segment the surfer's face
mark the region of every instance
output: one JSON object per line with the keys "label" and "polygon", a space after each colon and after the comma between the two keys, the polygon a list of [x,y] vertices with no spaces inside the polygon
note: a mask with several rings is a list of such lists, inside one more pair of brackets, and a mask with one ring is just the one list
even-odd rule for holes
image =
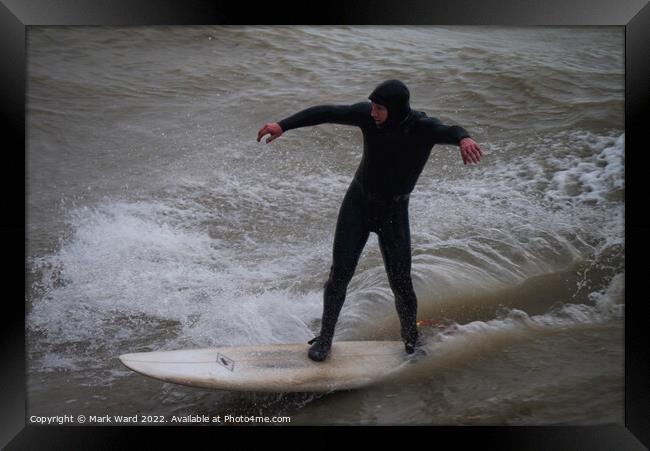
{"label": "surfer's face", "polygon": [[376,102],[371,102],[372,107],[371,111],[371,115],[376,124],[379,125],[383,123],[387,120],[388,116],[388,111],[386,107],[382,105],[375,103]]}

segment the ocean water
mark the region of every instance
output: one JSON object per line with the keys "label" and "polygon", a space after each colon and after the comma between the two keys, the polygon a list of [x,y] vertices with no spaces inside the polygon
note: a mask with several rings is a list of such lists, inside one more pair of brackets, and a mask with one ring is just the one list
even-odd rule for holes
{"label": "ocean water", "polygon": [[[621,27],[284,27],[197,26],[191,27],[28,27],[27,140],[27,415],[290,415],[293,424],[524,425],[622,423],[624,410],[624,35]],[[267,394],[204,390],[160,382],[131,372],[116,358],[125,352],[308,341],[317,333],[337,211],[362,155],[361,134],[356,128],[330,124],[293,130],[270,144],[255,142],[259,127],[312,105],[364,101],[379,81],[398,77],[410,87],[413,108],[467,129],[486,153],[479,165],[463,165],[457,146],[436,146],[411,198],[413,280],[419,303],[418,318],[440,320],[437,326],[422,326],[428,357],[384,381],[364,389],[330,393]],[[374,233],[364,250],[337,327],[336,340],[399,339],[398,320]]]}

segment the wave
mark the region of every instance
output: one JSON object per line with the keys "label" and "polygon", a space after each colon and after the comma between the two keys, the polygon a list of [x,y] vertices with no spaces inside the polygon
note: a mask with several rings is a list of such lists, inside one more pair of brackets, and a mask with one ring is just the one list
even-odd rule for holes
{"label": "wave", "polygon": [[[95,207],[76,208],[69,212],[68,231],[52,254],[31,257],[28,324],[35,351],[62,350],[61,359],[78,355],[78,343],[86,343],[84,358],[93,359],[96,352],[115,352],[126,344],[164,348],[304,341],[317,333],[322,301],[322,287],[330,264],[331,236],[338,204],[350,179],[334,171],[298,175],[288,179],[263,173],[244,179],[226,166],[206,180],[179,180],[176,186],[135,201],[104,201]],[[482,172],[456,177],[442,166],[425,174],[412,202],[413,244],[413,277],[422,315],[456,321],[494,321],[494,311],[501,305],[533,315],[546,313],[556,302],[593,307],[602,283],[623,272],[623,212],[622,205],[624,136],[578,132],[528,144],[544,151],[510,156],[508,147],[490,148],[498,164],[486,165]],[[372,236],[352,282],[337,331],[339,338],[395,337],[395,314],[382,260]],[[507,291],[528,284],[534,288]]]}

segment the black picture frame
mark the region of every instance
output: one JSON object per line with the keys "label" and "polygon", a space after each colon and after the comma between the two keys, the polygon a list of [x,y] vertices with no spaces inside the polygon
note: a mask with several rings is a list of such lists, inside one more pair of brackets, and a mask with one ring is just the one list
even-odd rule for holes
{"label": "black picture frame", "polygon": [[[25,272],[17,262],[25,260],[26,219],[25,214],[25,145],[26,27],[46,25],[172,25],[305,24],[356,25],[375,24],[398,25],[552,25],[593,26],[612,25],[625,27],[625,138],[626,142],[625,253],[626,266],[625,283],[625,423],[620,425],[572,427],[447,427],[421,428],[434,445],[447,440],[462,447],[470,444],[488,449],[514,450],[603,449],[632,450],[650,447],[649,407],[650,403],[648,342],[641,282],[644,276],[642,263],[647,255],[650,223],[644,216],[647,150],[643,129],[650,103],[650,7],[645,0],[510,0],[470,1],[419,0],[406,2],[364,1],[319,4],[318,8],[309,2],[287,6],[200,0],[2,0],[0,7],[0,49],[3,68],[0,72],[0,107],[5,145],[2,183],[3,187],[1,230],[5,239],[4,304],[1,334],[2,370],[0,374],[0,446],[9,449],[113,449],[128,448],[133,438],[142,434],[162,440],[178,436],[186,427],[164,428],[158,427],[38,426],[26,424],[25,312],[24,308]],[[371,428],[370,434],[379,440],[393,434],[395,428]],[[251,437],[249,427],[238,427],[232,431],[240,441]],[[202,434],[194,436],[193,441],[208,437],[222,428],[201,428]],[[273,435],[302,428],[264,428]]]}

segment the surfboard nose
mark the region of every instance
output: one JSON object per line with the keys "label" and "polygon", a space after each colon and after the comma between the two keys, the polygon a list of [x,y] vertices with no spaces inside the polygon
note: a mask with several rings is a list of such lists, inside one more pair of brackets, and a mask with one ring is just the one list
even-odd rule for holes
{"label": "surfboard nose", "polygon": [[141,373],[146,372],[149,367],[159,361],[159,353],[145,352],[139,353],[133,353],[123,354],[118,357],[122,364],[128,368],[137,372]]}
{"label": "surfboard nose", "polygon": [[135,353],[123,354],[118,357],[122,364],[131,370],[144,375],[150,376],[152,372],[161,372],[161,374],[166,373],[167,366],[162,361],[162,369],[158,353],[146,352],[141,353]]}
{"label": "surfboard nose", "polygon": [[127,361],[151,361],[154,357],[151,352],[143,352],[141,353],[133,353],[123,354],[118,357],[123,363]]}
{"label": "surfboard nose", "polygon": [[137,362],[142,361],[137,358],[145,353],[128,353],[130,354],[125,354],[118,356],[119,360],[128,368],[137,372],[138,368]]}
{"label": "surfboard nose", "polygon": [[134,364],[136,367],[138,362],[142,362],[142,357],[146,358],[145,353],[130,353],[126,354],[119,355],[119,360],[127,367],[135,371]]}

